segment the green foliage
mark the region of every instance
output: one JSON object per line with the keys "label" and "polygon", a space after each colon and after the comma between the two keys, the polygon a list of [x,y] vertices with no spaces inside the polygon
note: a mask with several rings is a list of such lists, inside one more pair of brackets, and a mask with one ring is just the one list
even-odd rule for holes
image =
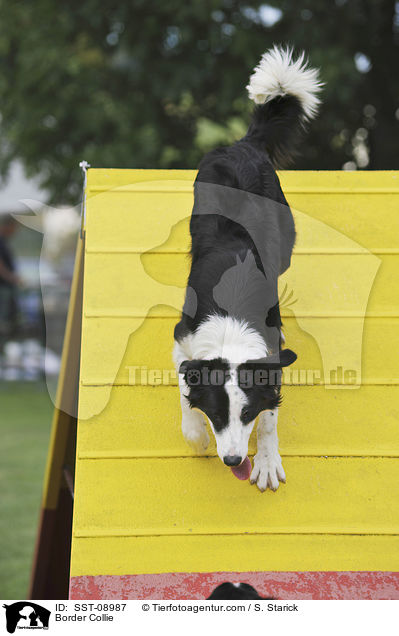
{"label": "green foliage", "polygon": [[356,160],[360,168],[398,168],[397,137],[398,132],[399,78],[395,68],[399,43],[399,20],[393,0],[302,0],[298,3],[281,0],[273,0],[273,8],[261,1],[203,0],[161,2],[153,0],[72,0],[57,2],[49,0],[16,0],[10,3],[0,0],[2,19],[0,23],[0,93],[1,131],[0,172],[5,175],[12,159],[21,158],[29,175],[41,175],[51,203],[80,200],[81,178],[78,165],[81,158],[101,167],[195,168],[203,152],[217,143],[229,143],[240,136],[248,124],[251,107],[245,91],[249,73],[265,50],[277,42],[289,43],[308,52],[312,63],[320,67],[325,86],[321,114],[312,127],[296,167],[306,169],[340,169],[345,162]]}

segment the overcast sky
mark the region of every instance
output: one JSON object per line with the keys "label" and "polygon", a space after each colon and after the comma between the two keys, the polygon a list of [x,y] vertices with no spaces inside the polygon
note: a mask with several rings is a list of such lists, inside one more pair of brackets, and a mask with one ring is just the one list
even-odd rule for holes
{"label": "overcast sky", "polygon": [[36,181],[26,179],[22,166],[19,162],[15,162],[10,171],[9,178],[5,182],[0,184],[0,214],[20,212],[27,212],[26,206],[18,202],[22,199],[33,199],[45,202],[47,197],[45,192],[41,190]]}

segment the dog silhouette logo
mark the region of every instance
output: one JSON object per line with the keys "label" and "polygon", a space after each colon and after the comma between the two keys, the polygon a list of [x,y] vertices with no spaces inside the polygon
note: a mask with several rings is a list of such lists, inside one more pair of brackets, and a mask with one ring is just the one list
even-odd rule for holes
{"label": "dog silhouette logo", "polygon": [[13,634],[17,628],[20,629],[48,629],[49,621],[51,612],[47,609],[39,605],[29,601],[21,601],[8,605],[4,604],[3,606],[6,612],[6,626],[8,633]]}

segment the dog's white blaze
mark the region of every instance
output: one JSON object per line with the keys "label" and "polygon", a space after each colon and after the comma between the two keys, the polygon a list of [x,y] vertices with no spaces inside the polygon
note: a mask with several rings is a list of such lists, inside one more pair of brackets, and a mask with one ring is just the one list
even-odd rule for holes
{"label": "dog's white blaze", "polygon": [[235,366],[230,367],[231,378],[226,382],[225,387],[229,400],[229,419],[228,426],[219,432],[215,431],[212,423],[210,422],[216,440],[218,455],[223,462],[224,456],[239,456],[244,460],[248,453],[248,443],[255,421],[246,425],[243,424],[240,417],[243,408],[247,403],[247,399],[245,394],[239,387],[237,381],[237,372]]}

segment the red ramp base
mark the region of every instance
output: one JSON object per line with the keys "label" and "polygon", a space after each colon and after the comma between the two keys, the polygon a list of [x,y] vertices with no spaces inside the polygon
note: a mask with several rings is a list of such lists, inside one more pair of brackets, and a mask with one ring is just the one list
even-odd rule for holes
{"label": "red ramp base", "polygon": [[260,595],[286,600],[362,600],[386,600],[399,599],[399,572],[379,572],[363,571],[359,572],[224,572],[198,573],[173,573],[130,575],[119,576],[113,575],[85,576],[72,577],[70,583],[70,598],[78,600],[83,599],[165,599],[177,600],[182,599],[202,600],[207,598],[215,587],[225,581],[249,583],[255,587]]}

